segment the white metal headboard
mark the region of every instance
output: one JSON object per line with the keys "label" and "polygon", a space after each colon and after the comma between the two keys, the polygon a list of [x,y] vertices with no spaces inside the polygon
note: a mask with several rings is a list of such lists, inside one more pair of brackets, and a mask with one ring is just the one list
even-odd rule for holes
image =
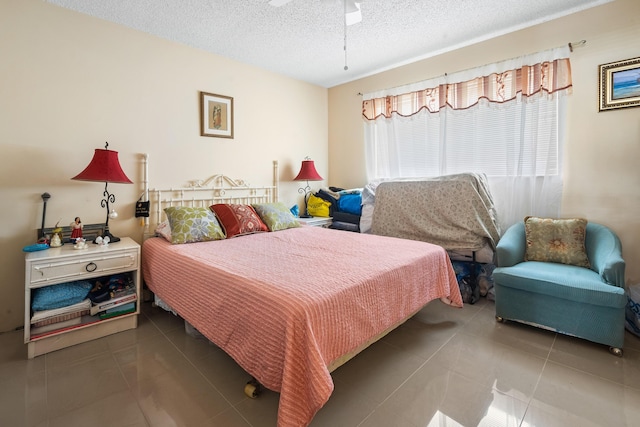
{"label": "white metal headboard", "polygon": [[145,227],[149,227],[150,222],[153,226],[159,224],[164,220],[164,208],[172,206],[207,207],[215,203],[238,204],[269,203],[278,201],[278,188],[279,182],[278,161],[273,161],[273,171],[272,186],[252,186],[241,179],[232,179],[225,175],[220,174],[214,175],[204,180],[192,180],[188,186],[168,189],[149,189],[148,154],[145,154],[143,159],[144,167],[144,195],[146,200],[150,201],[150,217],[145,219]]}

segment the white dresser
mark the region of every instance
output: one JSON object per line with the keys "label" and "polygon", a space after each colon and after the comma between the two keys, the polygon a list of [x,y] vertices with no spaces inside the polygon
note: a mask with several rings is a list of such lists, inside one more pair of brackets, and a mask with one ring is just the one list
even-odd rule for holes
{"label": "white dresser", "polygon": [[[50,248],[42,251],[30,252],[25,255],[25,306],[24,341],[28,346],[28,357],[30,358],[66,347],[137,327],[137,316],[140,311],[140,246],[130,238],[126,237],[105,247],[89,243],[87,249],[75,249],[73,244],[66,244],[57,248]],[[113,317],[102,319],[98,316],[83,315],[78,324],[63,327],[39,334],[32,334],[31,325],[32,309],[31,311],[32,291],[37,288],[75,281],[92,279],[114,275],[125,272],[135,285],[135,311]]]}

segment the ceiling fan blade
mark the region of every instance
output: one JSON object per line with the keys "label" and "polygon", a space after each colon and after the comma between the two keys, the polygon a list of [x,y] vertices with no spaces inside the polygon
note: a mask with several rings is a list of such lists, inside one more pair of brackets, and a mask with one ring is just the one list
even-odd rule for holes
{"label": "ceiling fan blade", "polygon": [[278,7],[282,6],[290,2],[292,0],[270,0],[269,3],[271,6]]}

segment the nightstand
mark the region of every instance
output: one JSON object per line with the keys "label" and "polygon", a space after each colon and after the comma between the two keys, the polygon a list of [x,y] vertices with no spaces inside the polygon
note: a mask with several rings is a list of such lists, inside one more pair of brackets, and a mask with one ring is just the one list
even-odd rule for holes
{"label": "nightstand", "polygon": [[308,218],[297,218],[298,221],[302,224],[309,225],[307,226],[322,227],[327,228],[331,225],[332,221],[332,217],[310,217]]}
{"label": "nightstand", "polygon": [[[137,316],[140,311],[140,246],[130,238],[126,237],[117,242],[104,246],[91,244],[85,249],[75,249],[73,244],[66,244],[60,247],[34,252],[30,252],[25,255],[25,308],[24,341],[28,348],[28,357],[30,358],[73,345],[137,327]],[[126,303],[134,302],[134,307],[120,312],[116,308],[91,315],[91,311],[80,316],[78,311],[54,317],[52,324],[46,325],[52,318],[48,317],[37,322],[32,317],[32,293],[35,289],[69,282],[102,278],[106,282],[115,274],[121,274],[135,290],[127,292]],[[119,302],[124,306],[125,296],[113,298],[105,303],[112,301],[112,306]]]}

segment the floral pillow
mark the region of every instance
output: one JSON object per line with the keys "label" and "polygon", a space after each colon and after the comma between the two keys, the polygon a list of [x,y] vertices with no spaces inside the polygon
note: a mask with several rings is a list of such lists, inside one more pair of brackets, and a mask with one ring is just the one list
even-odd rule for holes
{"label": "floral pillow", "polygon": [[254,204],[252,206],[261,219],[267,226],[271,232],[285,229],[300,227],[300,224],[289,209],[283,204],[279,202],[274,203]]}
{"label": "floral pillow", "polygon": [[171,243],[175,244],[190,243],[224,239],[225,235],[216,218],[210,210],[205,207],[169,207],[164,210],[168,218],[171,230]]}
{"label": "floral pillow", "polygon": [[227,238],[247,234],[269,231],[268,227],[264,224],[252,206],[239,204],[215,204],[209,207],[215,214],[225,231]]}
{"label": "floral pillow", "polygon": [[590,268],[590,263],[586,253],[585,242],[587,219],[554,219],[548,218],[526,217],[524,221],[526,240],[525,261],[536,261],[560,263]]}

